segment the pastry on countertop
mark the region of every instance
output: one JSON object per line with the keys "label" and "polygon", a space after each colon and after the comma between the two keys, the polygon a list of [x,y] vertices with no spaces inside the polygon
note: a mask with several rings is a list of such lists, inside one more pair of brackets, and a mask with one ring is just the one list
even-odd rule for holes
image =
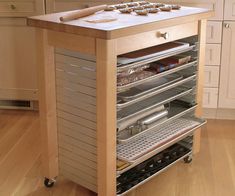
{"label": "pastry on countertop", "polygon": [[155,6],[155,5],[150,3],[150,4],[143,5],[143,6],[145,9],[148,8],[154,8]]}
{"label": "pastry on countertop", "polygon": [[142,6],[136,6],[134,7],[131,8],[135,11],[136,10],[143,10],[145,8]]}
{"label": "pastry on countertop", "polygon": [[182,7],[179,5],[171,5],[172,9],[174,10],[178,10]]}
{"label": "pastry on countertop", "polygon": [[125,4],[129,7],[134,7],[139,5],[139,3],[135,2],[132,2]]}
{"label": "pastry on countertop", "polygon": [[168,12],[172,10],[172,7],[167,5],[167,6],[162,7],[158,8],[162,11],[167,11]]}
{"label": "pastry on countertop", "polygon": [[145,9],[143,10],[137,10],[135,11],[137,15],[146,15],[144,16],[148,15],[148,11]]}
{"label": "pastry on countertop", "polygon": [[130,14],[133,10],[132,8],[122,8],[124,9],[120,9],[118,10],[122,13],[126,13]]}
{"label": "pastry on countertop", "polygon": [[113,6],[116,7],[118,9],[122,9],[127,7],[127,5],[125,4],[118,4]]}
{"label": "pastry on countertop", "polygon": [[160,10],[157,8],[150,8],[146,9],[149,13],[158,13]]}

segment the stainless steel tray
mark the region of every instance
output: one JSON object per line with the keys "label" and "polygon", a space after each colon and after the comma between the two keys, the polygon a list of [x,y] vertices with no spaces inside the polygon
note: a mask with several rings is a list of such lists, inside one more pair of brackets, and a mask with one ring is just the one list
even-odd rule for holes
{"label": "stainless steel tray", "polygon": [[122,101],[127,102],[140,97],[146,94],[150,93],[168,85],[180,80],[184,77],[183,76],[179,74],[175,73],[159,78],[155,79],[145,83],[129,89],[125,91],[120,93],[117,95]]}
{"label": "stainless steel tray", "polygon": [[[195,105],[191,107],[190,108],[186,107],[176,104],[173,106],[171,106],[171,108],[168,112],[168,116],[162,120],[158,121],[154,124],[145,130],[135,135],[131,135],[128,131],[123,130],[123,131],[120,130],[118,134],[117,139],[118,143],[120,143],[124,144],[131,141],[131,140],[135,139],[143,134],[144,134],[149,131],[153,131],[152,130],[157,128],[167,123],[169,123],[176,119],[181,117],[195,110],[197,106],[198,105]],[[125,132],[127,133],[124,133]]]}
{"label": "stainless steel tray", "polygon": [[186,157],[191,156],[192,152],[191,150],[190,152],[189,152],[175,161],[165,167],[154,174],[148,178],[144,180],[136,185],[132,187],[128,190],[124,192],[121,194],[117,194],[117,196],[123,196],[130,192],[131,191],[144,184],[153,178],[166,170],[177,163],[182,160]]}
{"label": "stainless steel tray", "polygon": [[182,97],[192,92],[193,92],[193,88],[189,88],[178,86],[178,87],[168,90],[160,94],[153,96],[130,106],[126,107],[121,110],[117,112],[118,122],[118,124],[135,116],[142,113],[142,114],[161,105],[168,103],[174,100]]}
{"label": "stainless steel tray", "polygon": [[132,141],[126,144],[117,144],[117,158],[132,164],[118,173],[119,174],[124,172],[146,160],[155,155],[159,152],[165,149],[171,145],[181,140],[192,133],[196,129],[197,129],[206,123],[206,121],[195,117],[185,118],[182,117],[177,119],[166,125],[160,127],[151,131],[149,131]]}
{"label": "stainless steel tray", "polygon": [[137,86],[146,82],[148,82],[155,79],[160,78],[167,75],[174,73],[179,71],[190,67],[195,66],[197,65],[197,61],[192,61],[192,62],[185,64],[179,66],[163,72],[157,74],[147,78],[140,80],[137,81],[126,85],[120,86],[117,87],[117,91],[120,92],[122,92],[123,91],[131,88]]}
{"label": "stainless steel tray", "polygon": [[121,65],[123,64],[120,64],[118,65],[117,70],[118,72],[122,72],[129,69],[134,68],[136,68],[146,64],[150,63],[166,58],[176,55],[180,54],[181,53],[193,50],[195,47],[195,45],[190,45],[192,46],[189,46],[185,48],[181,48],[177,50],[177,49],[173,51],[169,52],[166,49],[165,53],[157,56],[152,57],[142,60],[132,63]]}
{"label": "stainless steel tray", "polygon": [[137,99],[136,96],[130,97],[128,102],[119,102],[117,105],[117,106],[118,109],[122,109],[126,107],[148,98],[156,95],[163,92],[176,87],[180,85],[185,84],[185,83],[196,79],[196,75],[192,75],[192,76],[187,77],[170,84],[159,89],[157,89],[148,93],[138,97]]}

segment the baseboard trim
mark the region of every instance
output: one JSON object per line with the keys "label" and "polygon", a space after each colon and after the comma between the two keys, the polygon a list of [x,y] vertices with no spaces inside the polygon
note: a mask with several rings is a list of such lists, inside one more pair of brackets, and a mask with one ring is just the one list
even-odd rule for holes
{"label": "baseboard trim", "polygon": [[15,88],[10,89],[6,89],[0,88],[0,100],[28,100],[37,101],[38,99],[38,90],[36,89],[13,89]]}
{"label": "baseboard trim", "polygon": [[235,109],[221,109],[219,108],[215,109],[203,108],[203,117],[207,119],[216,119],[231,120],[235,120]]}

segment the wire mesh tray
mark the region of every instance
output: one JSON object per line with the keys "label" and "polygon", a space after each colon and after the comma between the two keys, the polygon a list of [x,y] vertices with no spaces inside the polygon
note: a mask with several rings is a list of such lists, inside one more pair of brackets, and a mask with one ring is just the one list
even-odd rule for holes
{"label": "wire mesh tray", "polygon": [[[180,80],[175,80],[166,86],[164,86],[161,88],[153,90],[147,90],[148,92],[147,94],[145,91],[139,94],[141,94],[139,97],[138,95],[130,96],[128,97],[127,95],[125,98],[125,93],[122,99],[125,99],[121,102],[119,101],[117,105],[118,110],[119,109],[122,109],[133,104],[146,99],[148,98],[156,95],[163,92],[176,87],[180,85],[185,84],[187,82],[192,81],[196,79],[196,75],[192,75],[192,76],[187,77]],[[126,94],[128,95],[127,92]],[[125,102],[126,101],[128,102]]]}
{"label": "wire mesh tray", "polygon": [[132,134],[129,130],[120,130],[118,134],[117,139],[118,143],[122,143],[124,144],[139,137],[147,132],[157,128],[167,123],[169,123],[176,119],[188,114],[196,109],[197,105],[197,104],[193,106],[189,107],[177,104],[171,104],[171,106],[168,112],[167,118],[163,118],[162,120],[158,120],[158,121],[137,134],[133,135]]}
{"label": "wire mesh tray", "polygon": [[178,86],[178,87],[168,90],[162,93],[143,100],[144,101],[139,101],[139,102],[127,107],[123,108],[123,109],[118,111],[117,114],[118,120],[118,124],[135,116],[142,113],[142,114],[150,110],[162,105],[170,102],[177,99],[182,97],[192,92],[193,92],[193,88],[181,86]]}
{"label": "wire mesh tray", "polygon": [[159,171],[152,175],[147,178],[141,182],[132,187],[124,192],[120,194],[117,194],[117,196],[123,196],[135,189],[140,186],[144,184],[156,176],[163,172],[177,163],[185,158],[189,156],[191,156],[192,152],[193,151],[189,151],[189,152],[179,158],[163,168],[159,170]]}
{"label": "wire mesh tray", "polygon": [[184,46],[177,49],[176,47],[174,50],[166,50],[161,52],[163,53],[159,53],[152,57],[145,58],[147,59],[139,60],[139,61],[127,64],[124,64],[118,63],[118,65],[117,69],[118,73],[130,69],[136,68],[146,64],[150,63],[166,58],[186,52],[193,50],[195,47],[195,45],[188,45],[187,42]]}
{"label": "wire mesh tray", "polygon": [[150,81],[155,79],[160,78],[167,75],[178,72],[179,71],[190,67],[195,66],[197,65],[197,61],[196,60],[189,63],[178,66],[163,72],[157,74],[141,80],[139,80],[129,84],[121,86],[118,86],[117,89],[118,92],[122,92],[126,90],[139,85]]}
{"label": "wire mesh tray", "polygon": [[195,129],[201,126],[207,122],[203,120],[194,117],[186,118],[183,117],[176,119],[171,122],[167,125],[161,126],[157,129],[152,130],[145,133],[131,142],[124,144],[117,144],[117,155],[118,159],[134,164],[139,163],[153,156],[159,152],[164,146],[168,146],[173,143],[177,140],[181,139],[190,133]]}

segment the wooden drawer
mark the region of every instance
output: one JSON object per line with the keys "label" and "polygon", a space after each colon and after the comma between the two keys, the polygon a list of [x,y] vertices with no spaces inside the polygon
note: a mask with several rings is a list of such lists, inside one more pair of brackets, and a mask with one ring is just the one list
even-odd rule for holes
{"label": "wooden drawer", "polygon": [[7,17],[25,17],[35,15],[44,14],[44,1],[42,0],[16,0],[12,1],[6,0],[0,0],[0,16]]}
{"label": "wooden drawer", "polygon": [[205,66],[204,70],[205,72],[204,86],[207,87],[217,87],[218,89],[219,81],[219,71],[220,71],[218,66]]}
{"label": "wooden drawer", "polygon": [[209,43],[221,43],[222,35],[222,22],[212,21],[208,21],[207,26],[207,37],[206,42]]}
{"label": "wooden drawer", "polygon": [[235,0],[225,0],[224,13],[224,20],[235,20]]}
{"label": "wooden drawer", "polygon": [[203,107],[206,108],[217,108],[218,96],[218,88],[204,88],[203,99]]}
{"label": "wooden drawer", "polygon": [[[141,49],[154,46],[157,45],[166,43],[177,40],[195,35],[197,35],[198,31],[198,26],[197,22],[190,22],[192,23],[187,23],[170,27],[147,32],[121,38],[119,38],[117,42],[118,54],[122,54]],[[161,34],[167,34],[167,37],[162,37]],[[181,29],[185,29],[182,32]]]}
{"label": "wooden drawer", "polygon": [[206,55],[205,62],[206,60],[205,64],[208,65],[220,65],[221,45],[219,44],[206,44]]}
{"label": "wooden drawer", "polygon": [[[159,2],[170,3],[168,4],[176,3],[184,6],[197,7],[207,8],[215,11],[215,16],[209,19],[212,20],[223,20],[223,7],[224,5],[223,0],[162,0]],[[155,1],[153,0],[152,0],[153,2]],[[231,0],[226,0],[229,1]]]}

